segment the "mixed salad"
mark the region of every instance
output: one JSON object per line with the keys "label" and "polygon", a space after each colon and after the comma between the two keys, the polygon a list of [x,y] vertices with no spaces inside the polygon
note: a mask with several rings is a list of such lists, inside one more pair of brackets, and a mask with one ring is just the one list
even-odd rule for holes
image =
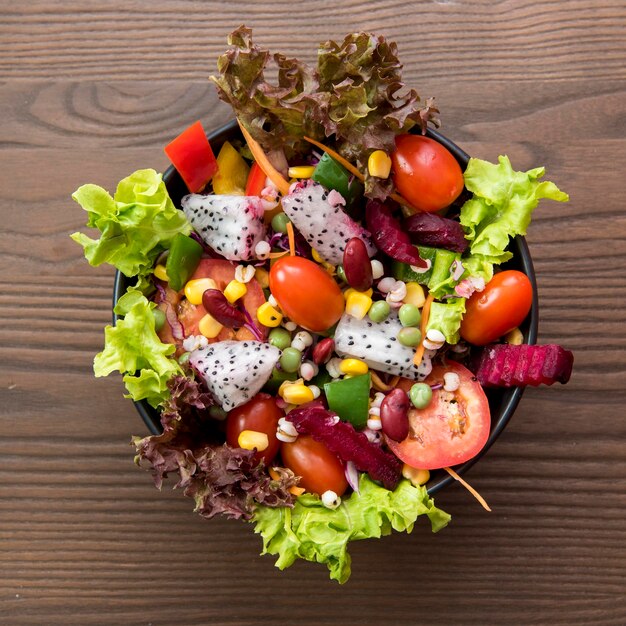
{"label": "mixed salad", "polygon": [[[159,173],[141,169],[120,182],[113,197],[96,185],[82,185],[72,197],[88,212],[88,225],[101,231],[97,240],[79,232],[72,235],[92,265],[108,262],[132,281],[116,304],[117,325],[105,328],[105,347],[93,362],[96,377],[120,371],[130,398],[145,401],[160,411],[162,434],[133,438],[138,463],[151,469],[158,488],[170,473],[204,518],[221,513],[252,522],[281,570],[300,558],[327,564],[332,578],[344,583],[351,573],[347,542],[412,529],[418,516],[428,516],[434,532],[444,527],[451,517],[436,506],[426,490],[431,470],[443,468],[458,479],[453,467],[472,459],[484,446],[490,433],[490,413],[485,388],[564,383],[570,376],[573,354],[557,345],[524,345],[520,326],[531,308],[533,291],[526,274],[498,267],[513,256],[507,248],[512,237],[524,234],[539,199],[568,200],[552,182],[540,181],[545,169],[516,172],[505,155],[495,164],[472,158],[464,171],[444,145],[425,135],[428,124],[440,124],[432,98],[422,104],[415,90],[404,90],[395,44],[367,33],[350,34],[341,42],[321,43],[316,68],[256,46],[243,25],[229,36],[230,49],[218,59],[218,75],[211,77],[221,98],[231,104],[242,131],[220,145],[211,145],[199,121],[164,148],[189,192],[176,207]],[[271,63],[278,70],[277,84],[267,82],[264,72]]]}

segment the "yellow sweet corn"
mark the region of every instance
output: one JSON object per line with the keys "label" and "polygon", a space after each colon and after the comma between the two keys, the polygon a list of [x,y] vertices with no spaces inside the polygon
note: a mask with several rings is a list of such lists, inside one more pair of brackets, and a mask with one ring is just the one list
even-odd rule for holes
{"label": "yellow sweet corn", "polygon": [[224,295],[228,301],[232,304],[242,297],[247,293],[247,288],[245,284],[240,282],[236,280],[231,280],[228,284],[224,290]]}
{"label": "yellow sweet corn", "polygon": [[216,338],[224,326],[217,321],[208,312],[200,321],[198,324],[198,329],[202,335],[210,339]]}
{"label": "yellow sweet corn", "polygon": [[359,359],[353,358],[346,358],[341,361],[339,368],[342,373],[346,375],[353,376],[365,374],[369,371],[368,365],[363,361]]}
{"label": "yellow sweet corn", "polygon": [[522,333],[519,328],[516,327],[507,333],[504,337],[504,341],[509,344],[514,345],[520,345],[524,343],[524,338]]}
{"label": "yellow sweet corn", "polygon": [[286,381],[279,388],[278,393],[284,401],[289,404],[298,405],[310,402],[314,399],[313,391],[303,384],[302,378],[294,382]]}
{"label": "yellow sweet corn", "polygon": [[425,469],[420,469],[410,466],[405,463],[402,469],[402,476],[407,479],[415,486],[419,486],[425,484],[430,478],[430,474],[429,470]]}
{"label": "yellow sweet corn", "polygon": [[215,281],[209,278],[202,278],[189,281],[184,285],[184,295],[191,304],[198,305],[202,303],[202,294],[208,289],[218,289]]}
{"label": "yellow sweet corn", "polygon": [[257,267],[255,273],[255,277],[259,284],[262,289],[265,289],[269,287],[269,272],[263,268]]}
{"label": "yellow sweet corn", "polygon": [[346,299],[346,305],[345,312],[359,320],[363,319],[369,310],[372,304],[372,298],[365,293],[356,291],[351,292]]}
{"label": "yellow sweet corn", "polygon": [[160,264],[154,268],[153,273],[158,279],[167,282],[169,281],[169,278],[166,272],[166,269],[164,265]]}
{"label": "yellow sweet corn", "polygon": [[347,300],[350,295],[354,293],[361,294],[363,294],[371,298],[373,294],[373,289],[371,288],[364,292],[360,292],[355,289],[350,287],[351,288],[346,289],[343,294],[345,299]]}
{"label": "yellow sweet corn", "polygon": [[382,150],[376,150],[369,155],[368,162],[368,170],[371,175],[376,177],[385,179],[389,177],[392,164],[390,157]]}
{"label": "yellow sweet corn", "polygon": [[269,445],[269,439],[267,434],[258,431],[250,430],[242,430],[238,437],[238,443],[239,447],[248,450],[256,449],[258,451],[264,451]]}
{"label": "yellow sweet corn", "polygon": [[424,305],[426,300],[425,293],[423,287],[419,283],[415,282],[406,282],[406,295],[403,301],[406,304],[411,304],[421,309]]}
{"label": "yellow sweet corn", "polygon": [[268,302],[266,302],[257,308],[257,318],[260,323],[268,327],[275,327],[279,326],[283,318],[282,314]]}
{"label": "yellow sweet corn", "polygon": [[288,172],[289,177],[295,179],[306,179],[311,178],[315,170],[315,166],[295,166],[293,167],[289,167]]}

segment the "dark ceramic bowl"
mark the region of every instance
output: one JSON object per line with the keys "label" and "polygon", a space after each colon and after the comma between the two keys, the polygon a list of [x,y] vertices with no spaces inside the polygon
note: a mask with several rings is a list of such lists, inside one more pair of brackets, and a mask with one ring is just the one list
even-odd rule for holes
{"label": "dark ceramic bowl", "polygon": [[[491,412],[491,431],[487,443],[478,455],[458,468],[457,473],[463,474],[482,457],[503,431],[518,405],[524,388],[517,388],[491,390],[487,391]],[[529,315],[520,327],[526,343],[531,344],[536,343],[538,323],[538,298],[535,274],[530,254],[525,239],[518,236],[511,242],[510,249],[513,253],[513,258],[502,267],[520,270],[528,276],[533,287],[533,303]],[[175,169],[171,165],[162,176],[174,204],[180,206],[180,199],[189,192]],[[217,151],[226,139],[241,138],[238,123],[234,120],[219,128],[208,136],[213,149]],[[151,433],[158,434],[162,431],[159,413],[145,401],[135,402],[136,408]],[[455,157],[464,171],[468,163],[469,155],[451,141],[436,131],[428,129],[427,135],[445,146]],[[453,481],[452,477],[441,469],[431,473],[431,479],[428,484],[428,493],[433,494]],[[123,274],[116,272],[113,299],[114,304],[125,291],[129,283]],[[114,313],[112,323],[116,323],[117,317]]]}

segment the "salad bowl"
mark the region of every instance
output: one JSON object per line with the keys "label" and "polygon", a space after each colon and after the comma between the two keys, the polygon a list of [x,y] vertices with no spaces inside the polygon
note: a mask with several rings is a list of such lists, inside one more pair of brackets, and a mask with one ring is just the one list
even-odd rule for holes
{"label": "salad bowl", "polygon": [[[502,389],[488,389],[487,394],[492,417],[489,438],[480,453],[456,469],[458,474],[463,474],[483,456],[504,430],[516,409],[523,393],[525,387],[513,387]],[[530,312],[520,327],[525,344],[535,344],[537,339],[538,317],[538,303],[536,279],[531,257],[526,241],[521,235],[511,240],[509,249],[514,256],[504,265],[502,269],[515,269],[524,273],[530,280],[532,286],[533,298]],[[171,165],[162,176],[173,203],[180,208],[181,198],[188,193],[186,186],[176,169]],[[225,141],[240,140],[242,136],[236,120],[232,120],[207,135],[211,145],[218,151]],[[151,434],[158,434],[162,432],[159,412],[144,400],[134,402],[137,410]],[[464,171],[471,156],[442,134],[429,128],[426,134],[446,148],[455,158]],[[431,478],[427,485],[428,492],[432,495],[453,481],[453,477],[441,469],[432,473]],[[117,271],[114,284],[113,301],[114,305],[125,292],[130,282],[121,272]],[[118,316],[113,313],[113,325],[117,322]]]}

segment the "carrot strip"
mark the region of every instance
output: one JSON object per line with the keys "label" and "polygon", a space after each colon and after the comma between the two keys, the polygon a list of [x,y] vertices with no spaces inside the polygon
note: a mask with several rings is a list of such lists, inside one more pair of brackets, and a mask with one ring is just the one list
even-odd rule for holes
{"label": "carrot strip", "polygon": [[370,374],[373,387],[378,391],[387,392],[392,390],[393,386],[385,384],[375,372],[376,371],[370,370]]}
{"label": "carrot strip", "polygon": [[273,259],[280,258],[290,253],[288,252],[290,251],[282,251],[280,252],[270,252],[268,256],[268,258]]}
{"label": "carrot strip", "polygon": [[314,145],[323,151],[327,153],[334,159],[361,181],[364,181],[364,177],[358,169],[338,153],[330,148],[319,142],[304,135],[304,139],[308,142]]}
{"label": "carrot strip", "polygon": [[422,312],[422,316],[420,328],[422,337],[422,340],[416,350],[413,361],[416,366],[420,366],[424,353],[425,349],[423,345],[423,340],[426,335],[426,329],[430,312],[431,305],[435,298],[429,293],[426,299]]}
{"label": "carrot strip", "polygon": [[289,190],[289,183],[274,167],[270,162],[260,145],[256,142],[245,128],[239,119],[238,121],[241,131],[253,155],[255,160],[268,178],[269,178],[283,195],[287,195]]}
{"label": "carrot strip", "polygon": [[295,247],[295,237],[293,225],[291,222],[288,222],[286,226],[287,230],[289,245],[289,250],[290,256],[296,256]]}
{"label": "carrot strip", "polygon": [[443,467],[454,479],[462,484],[478,501],[483,507],[483,508],[489,512],[491,512],[491,509],[483,497],[470,485],[453,470],[449,467]]}

